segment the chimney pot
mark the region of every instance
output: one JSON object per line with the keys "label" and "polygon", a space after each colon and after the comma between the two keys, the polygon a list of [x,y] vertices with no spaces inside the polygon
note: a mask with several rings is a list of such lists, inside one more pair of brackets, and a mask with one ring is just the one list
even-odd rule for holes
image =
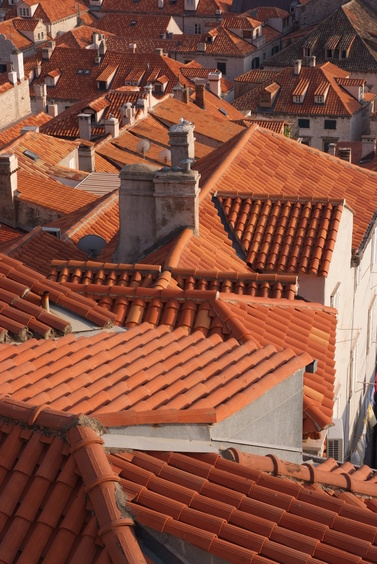
{"label": "chimney pot", "polygon": [[299,75],[301,71],[302,64],[302,60],[301,59],[297,59],[294,63],[294,75]]}
{"label": "chimney pot", "polygon": [[312,68],[316,66],[316,56],[312,55],[314,56],[310,56],[309,60],[309,64]]}

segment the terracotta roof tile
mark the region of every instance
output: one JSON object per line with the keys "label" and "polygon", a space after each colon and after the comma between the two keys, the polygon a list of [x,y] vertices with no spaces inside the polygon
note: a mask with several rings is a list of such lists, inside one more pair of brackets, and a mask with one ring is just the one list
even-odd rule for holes
{"label": "terracotta roof tile", "polygon": [[[194,166],[200,173],[202,186],[201,194],[202,202],[208,192],[244,194],[250,196],[263,194],[270,197],[290,197],[324,199],[331,201],[343,200],[355,213],[352,246],[355,250],[359,248],[374,213],[365,206],[365,200],[371,201],[375,198],[377,185],[375,173],[351,165],[322,152],[298,144],[294,141],[257,126],[252,126],[240,135],[235,137]],[[249,166],[245,168],[242,164],[246,158]],[[218,167],[218,162],[222,162],[222,166]],[[265,193],[268,185],[268,194]]]}
{"label": "terracotta roof tile", "polygon": [[[159,8],[154,0],[147,0],[135,9],[133,0],[104,0],[101,9],[101,13],[129,13],[152,14],[158,14],[181,15],[184,11],[184,4],[183,0],[178,0],[174,3],[165,3],[163,8]],[[195,14],[202,17],[207,16],[212,16],[215,14],[215,10],[220,8],[224,12],[228,10],[231,4],[231,2],[227,0],[204,0],[202,4],[199,4]]]}
{"label": "terracotta roof tile", "polygon": [[7,145],[12,142],[21,135],[21,129],[26,126],[34,126],[39,127],[51,120],[51,116],[48,115],[43,112],[36,115],[31,115],[23,119],[13,126],[7,128],[0,133],[0,149],[2,149]]}
{"label": "terracotta roof tile", "polygon": [[42,406],[32,407],[8,398],[1,398],[0,403],[0,435],[2,466],[2,485],[0,489],[0,511],[2,527],[0,557],[4,562],[21,561],[23,554],[30,561],[56,561],[57,553],[63,561],[100,562],[145,562],[132,530],[133,521],[128,515],[124,518],[125,509],[116,498],[119,479],[113,472],[104,452],[101,439],[93,429],[83,424],[79,418],[50,410]]}
{"label": "terracotta roof tile", "polygon": [[[333,485],[330,472],[317,466],[297,465],[285,462],[272,455],[266,457],[245,454],[234,449],[224,452],[227,458],[236,458],[238,464],[215,454],[187,455],[161,452],[147,453],[130,452],[108,456],[118,470],[124,490],[135,492],[129,506],[137,522],[161,533],[169,533],[205,550],[212,554],[224,557],[231,562],[266,562],[306,563],[319,561],[357,563],[373,561],[374,541],[375,534],[366,522],[368,518],[376,522],[375,513],[364,506],[348,520],[341,514],[351,506],[340,497],[347,488],[347,481],[343,479],[344,486]],[[314,479],[323,489],[317,497],[311,488]],[[356,485],[364,491],[373,492],[366,482],[359,481]],[[147,470],[141,486],[138,478]],[[341,532],[346,527],[349,534]],[[301,511],[305,516],[297,516]],[[353,495],[356,500],[356,489]]]}
{"label": "terracotta roof tile", "polygon": [[49,281],[42,275],[24,265],[18,261],[0,253],[0,333],[3,340],[7,340],[8,334],[14,339],[23,341],[34,336],[48,338],[54,336],[54,331],[58,334],[64,334],[72,330],[71,324],[67,320],[47,311],[41,307],[42,293],[47,292],[52,303],[58,303],[69,311],[82,316],[91,321],[98,326],[102,327],[111,326],[116,317],[98,306],[92,301],[73,293],[57,283]]}
{"label": "terracotta roof tile", "polygon": [[[35,403],[43,402],[76,413],[84,411],[108,423],[113,413],[118,420],[118,412],[123,412],[126,419],[131,415],[153,422],[153,411],[158,420],[164,420],[164,410],[169,417],[171,410],[186,411],[193,409],[195,414],[203,420],[200,410],[207,410],[207,420],[213,420],[213,409],[218,420],[233,413],[252,401],[268,387],[275,385],[273,374],[283,379],[289,377],[312,360],[306,353],[295,356],[289,349],[278,353],[271,345],[257,351],[251,340],[241,345],[233,338],[224,343],[219,335],[205,338],[200,331],[187,336],[183,327],[171,333],[167,327],[153,328],[147,325],[141,325],[124,333],[102,336],[100,342],[97,336],[75,340],[63,338],[52,343],[53,347],[43,353],[36,342],[32,350],[28,346],[29,358],[25,363],[8,369],[8,385],[2,384],[8,394],[11,388],[13,397]],[[97,354],[101,355],[101,371],[95,358]],[[164,350],[160,361],[156,356],[157,350]],[[221,389],[219,385],[218,370],[222,370]],[[243,364],[232,364],[242,357]],[[25,376],[30,381],[29,385],[25,386]],[[23,353],[22,349],[17,348],[17,354]],[[147,368],[148,358],[152,364]]]}
{"label": "terracotta roof tile", "polygon": [[5,36],[5,38],[12,41],[16,48],[22,51],[29,49],[33,46],[33,42],[24,35],[22,31],[18,31],[19,21],[24,21],[20,18],[13,18],[11,19],[7,19],[4,21],[0,22],[0,33]]}
{"label": "terracotta roof tile", "polygon": [[[270,271],[301,272],[327,276],[333,250],[336,241],[337,233],[342,211],[342,203],[333,203],[326,201],[302,200],[258,198],[219,194],[218,197],[231,228],[247,256],[246,261],[255,272]],[[303,247],[307,249],[307,253],[302,252]]]}

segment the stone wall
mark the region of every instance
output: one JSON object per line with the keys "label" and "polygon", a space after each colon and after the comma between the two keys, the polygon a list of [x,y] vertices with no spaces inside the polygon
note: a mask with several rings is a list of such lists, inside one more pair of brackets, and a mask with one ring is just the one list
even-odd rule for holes
{"label": "stone wall", "polygon": [[0,94],[0,106],[1,110],[0,115],[0,130],[29,114],[31,110],[29,88],[28,80],[25,79],[10,88],[4,92]]}

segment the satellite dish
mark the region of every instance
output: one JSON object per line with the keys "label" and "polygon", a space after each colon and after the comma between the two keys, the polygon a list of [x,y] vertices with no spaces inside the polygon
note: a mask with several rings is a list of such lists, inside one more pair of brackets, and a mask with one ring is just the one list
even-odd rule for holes
{"label": "satellite dish", "polygon": [[165,165],[167,165],[167,163],[171,161],[171,151],[168,149],[164,149],[162,150],[161,150],[158,156],[159,160],[164,162]]}
{"label": "satellite dish", "polygon": [[103,237],[93,234],[89,235],[86,235],[81,238],[77,244],[77,247],[88,255],[88,258],[95,258],[107,244],[105,239]]}
{"label": "satellite dish", "polygon": [[144,139],[142,139],[137,143],[136,148],[136,150],[143,155],[143,158],[145,158],[145,155],[149,150],[151,146],[151,144],[148,140]]}

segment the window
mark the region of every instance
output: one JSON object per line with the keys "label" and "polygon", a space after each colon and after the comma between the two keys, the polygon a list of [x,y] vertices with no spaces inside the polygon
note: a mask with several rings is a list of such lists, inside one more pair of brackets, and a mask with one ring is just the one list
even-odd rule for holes
{"label": "window", "polygon": [[298,127],[301,128],[305,129],[310,128],[310,120],[308,119],[307,119],[302,118],[298,119]]}
{"label": "window", "polygon": [[40,33],[38,33],[38,40],[40,40]]}
{"label": "window", "polygon": [[325,129],[329,129],[336,130],[336,120],[324,120],[324,127]]}
{"label": "window", "polygon": [[333,56],[333,50],[331,49],[327,49],[326,52],[326,58],[332,58]]}
{"label": "window", "polygon": [[347,51],[343,50],[341,51],[340,52],[340,58],[343,59],[347,58]]}
{"label": "window", "polygon": [[252,62],[251,68],[254,69],[259,68],[260,64],[260,60],[259,57],[257,57],[253,59]]}
{"label": "window", "polygon": [[194,34],[201,34],[202,32],[201,24],[194,24]]}
{"label": "window", "polygon": [[252,37],[252,30],[243,30],[242,32],[244,40],[245,39],[251,39]]}
{"label": "window", "polygon": [[277,53],[279,51],[279,47],[278,46],[274,46],[272,49],[272,50],[271,54],[273,55]]}
{"label": "window", "polygon": [[219,70],[224,75],[226,75],[226,63],[224,62],[216,62],[217,70]]}
{"label": "window", "polygon": [[41,32],[41,37],[43,40],[44,36],[44,32]]}
{"label": "window", "polygon": [[304,56],[308,57],[311,56],[311,49],[309,48],[304,48]]}

